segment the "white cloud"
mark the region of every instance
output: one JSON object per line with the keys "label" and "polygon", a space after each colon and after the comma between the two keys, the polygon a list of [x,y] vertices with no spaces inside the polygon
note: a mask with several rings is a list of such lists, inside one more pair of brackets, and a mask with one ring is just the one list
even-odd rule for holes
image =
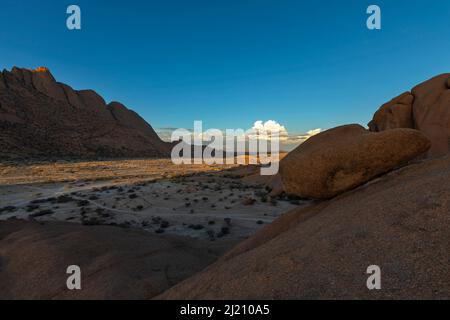
{"label": "white cloud", "polygon": [[[288,133],[287,129],[281,124],[274,120],[270,120],[266,121],[259,120],[255,121],[251,129],[255,132],[259,132],[259,138],[268,140],[271,138],[267,133],[274,132],[278,132],[281,145],[286,146],[288,150],[302,143],[311,137],[318,134],[322,132],[322,129],[319,128],[307,131],[306,133],[292,134]],[[164,141],[170,141],[171,134],[176,128],[161,128],[156,131]],[[203,135],[204,141],[209,141],[210,136],[204,132],[196,135],[200,136]],[[193,138],[195,134],[191,130],[187,130],[191,132]],[[223,130],[223,134],[225,138],[225,131]],[[242,139],[245,137],[241,136],[238,138]]]}
{"label": "white cloud", "polygon": [[311,137],[318,134],[322,132],[322,129],[318,128],[319,129],[314,129],[307,132],[307,136],[310,137]]}
{"label": "white cloud", "polygon": [[[256,131],[256,130],[264,132],[279,132],[280,143],[283,145],[298,145],[302,143],[311,137],[318,134],[322,132],[322,129],[319,128],[311,130],[305,133],[297,134],[290,134],[284,126],[277,122],[273,120],[269,120],[265,122],[258,120],[253,125],[252,129]],[[260,138],[270,139],[268,137],[263,134]]]}
{"label": "white cloud", "polygon": [[271,133],[278,133],[280,141],[285,141],[288,137],[288,133],[285,127],[279,123],[273,120],[269,120],[265,122],[259,120],[257,121],[256,121],[251,129],[259,133],[259,138],[268,140],[271,137],[267,136]]}
{"label": "white cloud", "polygon": [[318,129],[309,130],[308,132],[299,134],[290,134],[287,140],[284,141],[284,144],[295,145],[296,145],[300,144],[304,142],[308,139],[322,132],[322,129],[318,128]]}
{"label": "white cloud", "polygon": [[257,130],[270,131],[272,132],[277,131],[275,132],[280,132],[280,135],[287,135],[287,131],[285,127],[277,122],[273,120],[269,120],[265,122],[259,120],[254,123],[252,129]]}

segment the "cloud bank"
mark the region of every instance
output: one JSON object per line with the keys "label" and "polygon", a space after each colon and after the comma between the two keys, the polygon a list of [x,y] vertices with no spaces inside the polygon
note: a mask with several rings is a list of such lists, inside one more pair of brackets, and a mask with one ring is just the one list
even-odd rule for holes
{"label": "cloud bank", "polygon": [[[305,133],[289,133],[285,126],[274,120],[263,121],[261,120],[254,121],[254,125],[250,128],[256,132],[278,132],[280,141],[280,148],[283,150],[289,151],[293,149],[311,137],[323,131],[319,128],[310,130]],[[157,128],[156,131],[160,138],[165,141],[170,142],[172,133],[177,128],[169,127],[165,127],[163,128]],[[260,133],[259,137],[263,139],[269,140],[271,137]],[[207,139],[208,135],[205,134],[204,137],[205,141]],[[188,131],[193,132],[193,129],[187,129]],[[221,130],[224,134],[225,137],[225,130]],[[247,129],[244,129],[245,132]]]}

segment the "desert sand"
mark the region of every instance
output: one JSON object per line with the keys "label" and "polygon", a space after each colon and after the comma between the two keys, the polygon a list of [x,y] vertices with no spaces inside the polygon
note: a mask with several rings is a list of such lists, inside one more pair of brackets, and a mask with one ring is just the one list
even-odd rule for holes
{"label": "desert sand", "polygon": [[[90,163],[69,162],[62,164],[37,164],[4,166],[0,190],[0,220],[26,220],[71,222],[86,225],[106,225],[142,229],[152,233],[180,235],[211,240],[226,237],[236,239],[244,239],[266,224],[270,223],[280,215],[297,205],[309,202],[277,201],[269,198],[264,185],[244,182],[239,167],[222,171],[227,166],[209,166],[205,165],[179,166],[171,164],[169,159],[158,160],[110,161]],[[257,168],[248,167],[247,172],[252,174]]]}

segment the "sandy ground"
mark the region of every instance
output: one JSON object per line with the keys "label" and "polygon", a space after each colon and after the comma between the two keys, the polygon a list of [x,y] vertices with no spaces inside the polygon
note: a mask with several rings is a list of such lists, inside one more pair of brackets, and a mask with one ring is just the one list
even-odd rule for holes
{"label": "sandy ground", "polygon": [[135,160],[84,162],[67,162],[48,164],[23,164],[19,165],[3,164],[0,168],[0,221],[14,219],[44,221],[62,221],[90,225],[116,225],[120,227],[142,229],[152,233],[184,236],[211,241],[216,241],[224,238],[236,240],[244,239],[292,208],[306,203],[295,201],[270,199],[264,186],[244,182],[239,174],[232,174],[221,171],[231,166],[175,166],[167,159],[158,160]]}
{"label": "sandy ground", "polygon": [[213,166],[205,165],[174,165],[170,159],[139,159],[127,160],[86,161],[66,161],[62,160],[54,162],[39,161],[19,162],[0,162],[0,185],[10,185],[40,183],[59,182],[90,181],[97,181],[104,180],[124,183],[145,180],[151,180],[181,175],[198,172],[213,171],[217,171],[232,167],[232,165],[217,165]]}

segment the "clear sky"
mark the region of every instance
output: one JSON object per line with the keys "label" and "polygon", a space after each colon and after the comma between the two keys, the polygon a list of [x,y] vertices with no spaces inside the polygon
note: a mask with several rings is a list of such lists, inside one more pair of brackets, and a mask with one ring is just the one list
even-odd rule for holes
{"label": "clear sky", "polygon": [[[9,69],[14,65],[30,68],[46,65],[57,79],[78,89],[93,88],[109,101],[119,101],[141,114],[154,128],[175,127],[191,128],[194,120],[202,120],[207,128],[250,128],[256,120],[275,120],[292,132],[300,133],[317,128],[330,128],[337,125],[356,122],[366,124],[379,106],[394,96],[435,75],[450,71],[450,1],[446,0],[330,0],[326,1],[276,0],[160,0],[96,1],[2,0],[0,11],[0,67]],[[82,12],[82,31],[69,31],[66,27],[66,7],[71,4],[80,5]],[[371,4],[378,4],[382,11],[382,31],[371,31],[366,28],[366,8]]]}

